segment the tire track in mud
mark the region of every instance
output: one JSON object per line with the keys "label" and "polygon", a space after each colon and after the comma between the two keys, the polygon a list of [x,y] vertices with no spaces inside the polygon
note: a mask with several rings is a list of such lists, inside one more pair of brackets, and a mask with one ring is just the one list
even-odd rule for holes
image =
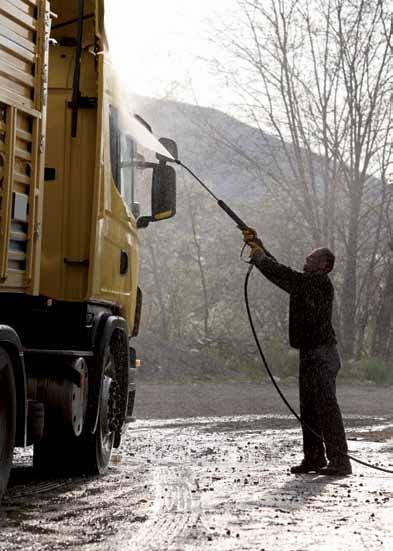
{"label": "tire track in mud", "polygon": [[120,468],[111,466],[108,474],[101,477],[84,477],[61,479],[52,481],[37,479],[32,468],[23,466],[20,473],[16,474],[13,482],[5,497],[0,514],[0,526],[2,537],[0,544],[0,551],[36,549],[47,549],[56,550],[71,549],[78,550],[82,547],[102,548],[102,540],[115,536],[119,530],[133,522],[145,519],[140,512],[146,502],[144,486],[140,482],[143,478],[143,468],[134,468],[124,476],[131,481],[126,484],[119,484]]}
{"label": "tire track in mud", "polygon": [[[209,510],[203,507],[205,493],[212,489],[227,474],[220,475],[220,468],[227,469],[226,462],[240,463],[245,467],[258,465],[262,454],[265,461],[269,459],[272,450],[265,448],[262,453],[258,446],[250,448],[246,445],[236,445],[233,430],[239,428],[239,418],[224,417],[219,419],[210,419],[177,420],[157,426],[157,421],[151,424],[160,435],[153,445],[153,454],[149,459],[151,466],[148,483],[153,489],[153,502],[147,519],[136,533],[123,534],[121,546],[119,539],[116,546],[111,540],[112,549],[131,550],[146,550],[153,551],[194,549],[193,541],[197,547],[203,542],[208,544],[217,533],[210,520]],[[242,433],[245,439],[252,438],[255,428],[251,426],[253,421],[260,422],[260,417],[255,417],[244,424]],[[209,477],[203,476],[202,488],[198,482],[203,470],[203,465],[208,467]],[[204,506],[208,507],[209,497]],[[165,457],[171,457],[170,463]],[[165,441],[171,443],[166,446]],[[146,431],[146,426],[141,432]]]}
{"label": "tire track in mud", "polygon": [[184,549],[185,539],[190,537],[190,533],[201,527],[201,503],[198,491],[198,481],[195,477],[190,449],[185,446],[181,445],[172,450],[170,463],[162,457],[153,458],[148,483],[153,489],[153,501],[148,519],[139,529],[136,533],[129,534],[121,547],[122,550],[136,550],[140,549],[152,551],[165,549],[167,550]]}
{"label": "tire track in mud", "polygon": [[57,491],[62,490],[70,486],[70,482],[65,480],[60,480],[58,481],[33,481],[26,484],[16,484],[8,490],[7,495],[7,502],[18,500],[22,498],[28,498],[45,493],[48,493]]}
{"label": "tire track in mud", "polygon": [[183,465],[169,466],[162,465],[154,469],[153,482],[155,489],[155,500],[151,519],[145,524],[134,542],[130,542],[128,549],[137,548],[138,544],[144,549],[172,549],[178,546],[182,537],[196,521],[200,514],[200,502],[198,498],[194,500],[192,492],[193,484],[191,469]]}

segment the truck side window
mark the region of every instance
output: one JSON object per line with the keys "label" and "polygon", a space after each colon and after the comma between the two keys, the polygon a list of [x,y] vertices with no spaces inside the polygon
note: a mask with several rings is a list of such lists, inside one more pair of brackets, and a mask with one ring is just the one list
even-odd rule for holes
{"label": "truck side window", "polygon": [[121,135],[119,125],[119,115],[118,110],[114,107],[110,105],[110,148],[111,166],[113,179],[116,186],[119,191],[121,191]]}
{"label": "truck side window", "polygon": [[118,190],[121,194],[126,204],[131,205],[134,199],[133,195],[134,183],[134,173],[133,162],[135,155],[135,144],[131,137],[122,132],[121,126],[119,123],[119,112],[116,107],[112,106],[110,108],[110,149],[112,176],[115,184]]}
{"label": "truck side window", "polygon": [[133,162],[135,158],[135,144],[131,137],[123,134],[121,141],[121,194],[127,205],[132,205],[134,198],[133,194],[134,186],[134,171]]}

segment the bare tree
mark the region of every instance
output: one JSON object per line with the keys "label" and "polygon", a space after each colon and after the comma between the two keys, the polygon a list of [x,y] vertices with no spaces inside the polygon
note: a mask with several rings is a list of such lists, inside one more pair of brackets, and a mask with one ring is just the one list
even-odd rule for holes
{"label": "bare tree", "polygon": [[[386,157],[381,167],[379,152],[392,140],[391,122],[392,26],[385,23],[391,20],[387,3],[382,0],[323,0],[239,0],[242,17],[223,34],[225,46],[234,58],[235,72],[219,66],[238,90],[244,112],[259,129],[267,150],[259,158],[254,156],[252,161],[266,177],[272,191],[283,203],[297,210],[297,222],[310,237],[315,246],[323,244],[335,248],[339,254],[343,268],[337,277],[341,284],[339,314],[343,350],[347,357],[353,357],[360,315],[368,324],[370,311],[359,291],[368,290],[367,301],[372,291],[382,225],[381,206],[384,196],[380,178],[390,159]],[[275,142],[266,132],[274,134]]]}

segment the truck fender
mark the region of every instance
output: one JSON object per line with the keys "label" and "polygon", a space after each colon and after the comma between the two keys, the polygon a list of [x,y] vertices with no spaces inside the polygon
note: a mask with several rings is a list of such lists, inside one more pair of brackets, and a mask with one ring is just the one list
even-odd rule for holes
{"label": "truck fender", "polygon": [[8,353],[12,361],[12,366],[14,374],[16,391],[16,405],[17,409],[16,418],[16,434],[15,445],[23,447],[26,445],[27,413],[27,392],[26,375],[24,361],[22,344],[15,330],[8,326],[0,324],[0,344]]}
{"label": "truck fender", "polygon": [[[129,359],[128,348],[128,325],[124,318],[117,316],[109,316],[105,321],[100,331],[97,332],[95,352],[94,363],[94,380],[92,381],[93,389],[93,395],[92,400],[89,400],[89,408],[93,415],[90,419],[91,423],[91,432],[94,433],[97,428],[100,411],[99,407],[103,385],[104,375],[104,357],[107,348],[115,331],[118,329],[123,336],[125,345],[125,350],[127,354],[128,364],[125,370],[125,375],[128,379]],[[125,403],[124,416],[126,415],[127,403]],[[126,388],[125,392],[127,392],[128,384],[127,380]],[[89,393],[91,387],[89,383]]]}

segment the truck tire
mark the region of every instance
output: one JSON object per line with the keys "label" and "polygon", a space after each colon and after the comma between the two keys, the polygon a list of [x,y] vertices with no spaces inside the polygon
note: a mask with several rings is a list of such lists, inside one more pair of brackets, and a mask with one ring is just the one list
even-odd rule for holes
{"label": "truck tire", "polygon": [[15,383],[12,365],[10,357],[4,348],[0,346],[0,501],[7,487],[7,485],[12,464],[13,453],[15,440],[16,422],[16,394]]}
{"label": "truck tire", "polygon": [[82,445],[84,449],[82,451],[85,461],[86,470],[90,474],[102,474],[106,471],[109,464],[114,442],[115,433],[111,426],[111,414],[114,408],[113,399],[113,392],[116,376],[116,372],[115,359],[108,346],[104,358],[102,391],[100,401],[100,410],[98,422],[96,430],[94,434],[90,434],[84,438]]}

